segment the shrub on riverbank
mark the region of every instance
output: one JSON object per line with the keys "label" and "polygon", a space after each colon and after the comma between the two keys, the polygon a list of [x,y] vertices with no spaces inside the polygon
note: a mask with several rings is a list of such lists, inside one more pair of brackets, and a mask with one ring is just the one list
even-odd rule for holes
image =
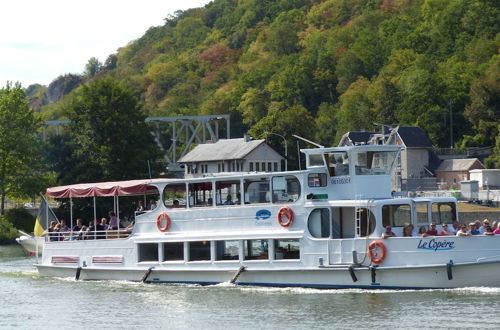
{"label": "shrub on riverbank", "polygon": [[17,230],[13,227],[12,223],[4,216],[0,216],[0,244],[7,244],[12,243],[14,239],[18,236]]}
{"label": "shrub on riverbank", "polygon": [[13,226],[15,228],[19,229],[28,233],[32,232],[34,227],[35,221],[35,217],[30,214],[28,210],[22,207],[19,207],[8,210],[5,217]]}

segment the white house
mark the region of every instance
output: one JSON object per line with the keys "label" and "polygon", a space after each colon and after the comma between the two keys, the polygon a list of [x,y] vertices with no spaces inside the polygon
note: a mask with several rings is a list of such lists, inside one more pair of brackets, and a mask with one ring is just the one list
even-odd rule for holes
{"label": "white house", "polygon": [[243,138],[231,139],[221,139],[214,143],[201,144],[196,147],[178,161],[185,166],[185,177],[191,177],[202,176],[211,173],[236,172],[275,172],[285,170],[284,165],[284,158],[262,140],[252,140],[248,135]]}

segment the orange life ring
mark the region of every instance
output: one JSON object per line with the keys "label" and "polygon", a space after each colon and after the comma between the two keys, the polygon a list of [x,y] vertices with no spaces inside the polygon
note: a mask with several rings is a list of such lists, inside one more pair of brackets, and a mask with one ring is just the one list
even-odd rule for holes
{"label": "orange life ring", "polygon": [[[286,206],[281,208],[278,213],[278,223],[283,227],[288,227],[292,224],[294,219],[294,215],[293,211],[290,207]],[[284,222],[283,218],[287,218],[286,219]]]}
{"label": "orange life ring", "polygon": [[[368,253],[372,262],[376,264],[379,264],[383,262],[386,256],[387,252],[387,250],[384,244],[380,241],[374,241],[368,245]],[[380,249],[380,257],[379,254],[378,249]]]}
{"label": "orange life ring", "polygon": [[[166,213],[162,213],[157,217],[157,221],[156,222],[158,230],[162,232],[166,232],[169,228],[171,223],[171,220],[168,214]],[[163,226],[162,227],[162,222],[165,221],[165,225]]]}

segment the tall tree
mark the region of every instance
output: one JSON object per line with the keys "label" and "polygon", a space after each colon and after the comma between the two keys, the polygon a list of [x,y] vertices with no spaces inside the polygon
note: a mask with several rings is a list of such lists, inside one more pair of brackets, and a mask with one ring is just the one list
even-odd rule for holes
{"label": "tall tree", "polygon": [[37,130],[40,126],[40,122],[36,119],[33,111],[29,108],[25,93],[19,82],[14,85],[7,83],[5,87],[0,90],[0,193],[1,197],[0,210],[0,214],[4,213],[6,195],[12,194],[19,195],[23,193],[23,188],[30,179],[38,175],[38,166],[40,163],[39,152],[40,140],[36,134]]}
{"label": "tall tree", "polygon": [[70,127],[71,161],[65,163],[72,164],[71,168],[65,168],[61,180],[66,183],[73,182],[111,180],[121,180],[137,178],[143,178],[148,176],[148,159],[152,167],[159,156],[159,150],[145,121],[145,116],[141,111],[136,100],[130,92],[119,86],[117,82],[110,78],[105,78],[83,85],[69,106],[67,115],[71,122]]}

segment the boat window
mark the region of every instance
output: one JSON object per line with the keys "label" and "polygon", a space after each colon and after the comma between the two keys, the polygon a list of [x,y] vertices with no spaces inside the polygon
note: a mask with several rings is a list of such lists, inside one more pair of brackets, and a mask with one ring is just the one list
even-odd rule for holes
{"label": "boat window", "polygon": [[275,203],[281,203],[294,202],[298,200],[301,191],[300,184],[299,180],[294,176],[276,176],[272,178],[273,200],[271,200]]}
{"label": "boat window", "polygon": [[239,260],[239,241],[238,241],[232,240],[234,241],[216,241],[216,260]]}
{"label": "boat window", "polygon": [[268,241],[266,240],[245,240],[244,243],[244,258],[245,260],[268,259]]}
{"label": "boat window", "polygon": [[154,243],[144,243],[142,244],[138,244],[138,261],[141,262],[158,262],[158,244]]}
{"label": "boat window", "polygon": [[229,180],[227,181],[216,181],[216,205],[236,205],[241,204],[240,185],[240,180]]}
{"label": "boat window", "polygon": [[328,165],[328,169],[330,176],[342,176],[349,175],[349,164],[347,152],[330,152],[324,154],[325,160]]}
{"label": "boat window", "polygon": [[275,260],[286,259],[300,259],[300,246],[299,239],[282,239],[274,241],[275,247]]}
{"label": "boat window", "polygon": [[177,184],[170,184],[165,187],[163,194],[163,201],[165,206],[169,208],[185,208],[187,203],[186,198],[186,190],[185,192],[186,186],[182,182]]}
{"label": "boat window", "polygon": [[309,162],[309,167],[317,166],[321,166],[324,167],[324,163],[323,158],[321,154],[311,154],[308,156]]}
{"label": "boat window", "polygon": [[187,243],[189,244],[189,261],[210,261],[210,252],[211,250],[210,245],[210,241],[195,241]]}
{"label": "boat window", "polygon": [[167,243],[163,243],[163,261],[183,261],[184,259],[184,243],[182,242],[171,242]]}
{"label": "boat window", "polygon": [[308,186],[311,187],[325,187],[327,184],[326,174],[322,173],[312,173],[308,175]]}
{"label": "boat window", "polygon": [[390,174],[391,169],[395,159],[397,153],[393,151],[369,151],[367,152],[357,152],[355,159],[355,170],[357,175],[386,175]]}
{"label": "boat window", "polygon": [[456,220],[456,207],[455,203],[451,202],[443,202],[441,203],[432,203],[432,221],[438,224],[451,223]]}
{"label": "boat window", "polygon": [[213,206],[213,199],[212,182],[199,182],[195,183],[191,183],[188,185],[189,197],[189,207],[202,207]]}
{"label": "boat window", "polygon": [[365,208],[359,208],[360,227],[358,233],[357,231],[358,237],[365,237],[369,235],[374,231],[376,222],[374,214],[369,209]]}
{"label": "boat window", "polygon": [[270,200],[269,177],[259,178],[245,179],[244,184],[244,200],[245,204],[266,203],[270,203]]}
{"label": "boat window", "polygon": [[429,203],[425,202],[419,202],[417,203],[416,204],[417,224],[427,224],[430,222],[428,218],[428,209]]}
{"label": "boat window", "polygon": [[308,221],[308,229],[311,235],[316,238],[326,238],[330,237],[330,214],[329,209],[322,208],[320,209],[315,209],[310,213]]}
{"label": "boat window", "polygon": [[404,204],[398,204],[396,205],[384,205],[382,208],[382,217],[383,221],[382,222],[383,226],[402,227],[406,225],[411,223],[411,209],[410,205]]}

